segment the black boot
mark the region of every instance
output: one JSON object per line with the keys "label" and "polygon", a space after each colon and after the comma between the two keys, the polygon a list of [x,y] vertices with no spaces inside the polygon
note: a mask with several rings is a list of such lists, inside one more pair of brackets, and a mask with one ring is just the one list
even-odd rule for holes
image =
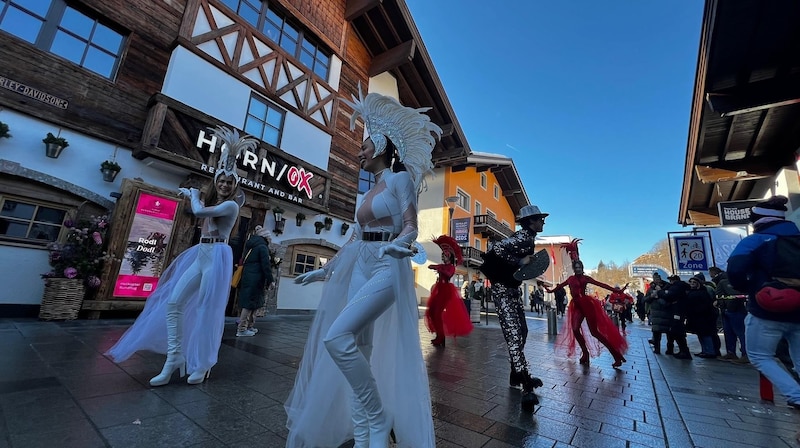
{"label": "black boot", "polygon": [[534,389],[543,385],[542,381],[538,378],[530,376],[528,372],[523,373],[522,389],[521,408],[527,412],[532,412],[535,405],[539,404],[539,398],[534,394]]}
{"label": "black boot", "polygon": [[509,386],[513,388],[521,387],[522,383],[522,375],[512,370],[510,374],[509,381]]}
{"label": "black boot", "polygon": [[677,359],[682,359],[691,360],[692,356],[688,350],[684,351],[681,351],[673,356]]}

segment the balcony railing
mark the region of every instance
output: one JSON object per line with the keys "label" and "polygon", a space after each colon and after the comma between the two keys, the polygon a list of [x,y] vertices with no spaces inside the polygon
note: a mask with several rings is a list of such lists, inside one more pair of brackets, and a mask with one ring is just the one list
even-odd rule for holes
{"label": "balcony railing", "polygon": [[461,246],[462,253],[464,261],[464,265],[468,267],[478,267],[482,265],[483,261],[483,256],[484,252],[472,247]]}
{"label": "balcony railing", "polygon": [[512,235],[514,231],[494,218],[488,215],[474,215],[474,232],[479,233],[484,237],[495,239],[503,239]]}

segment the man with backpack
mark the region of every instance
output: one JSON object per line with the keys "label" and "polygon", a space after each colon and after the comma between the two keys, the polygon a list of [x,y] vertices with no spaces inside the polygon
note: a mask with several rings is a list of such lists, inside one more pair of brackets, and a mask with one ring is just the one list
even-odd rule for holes
{"label": "man with backpack", "polygon": [[800,230],[793,222],[785,220],[788,198],[781,196],[776,196],[753,206],[749,220],[753,223],[754,233],[740,241],[728,259],[728,273],[730,282],[733,287],[748,294],[748,315],[745,320],[747,347],[747,354],[752,364],[777,387],[787,399],[790,407],[800,410],[800,385],[795,379],[775,358],[776,349],[781,339],[785,338],[789,346],[789,351],[795,370],[800,370],[800,289],[800,257]]}

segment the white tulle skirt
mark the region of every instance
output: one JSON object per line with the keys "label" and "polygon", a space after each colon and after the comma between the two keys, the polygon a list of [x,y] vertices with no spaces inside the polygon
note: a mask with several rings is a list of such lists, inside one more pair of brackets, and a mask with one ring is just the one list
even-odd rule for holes
{"label": "white tulle skirt", "polygon": [[[323,296],[310,330],[303,358],[297,373],[294,388],[285,404],[289,434],[286,446],[292,448],[335,448],[353,437],[353,426],[351,418],[352,389],[327,352],[323,340],[331,325],[348,301],[348,292],[361,245],[370,243],[355,241],[343,248],[337,257],[335,270],[323,290]],[[421,352],[418,327],[419,318],[410,260],[391,258],[391,270],[396,298],[395,303],[375,321],[371,366],[387,416],[393,419],[398,448],[433,448],[435,443],[429,387],[426,368]]]}
{"label": "white tulle skirt", "polygon": [[[207,370],[216,364],[225,321],[224,314],[228,299],[232,274],[232,251],[229,245],[218,243],[211,248],[210,262],[215,267],[204,274],[212,278],[206,278],[206,291],[195,290],[181,306],[183,310],[182,345],[189,372]],[[143,311],[133,324],[122,337],[106,354],[114,361],[119,363],[127,359],[136,351],[143,350],[166,354],[167,348],[166,311],[168,302],[180,278],[196,260],[201,249],[198,244],[181,253],[168,267],[160,278],[158,286],[147,300]]]}

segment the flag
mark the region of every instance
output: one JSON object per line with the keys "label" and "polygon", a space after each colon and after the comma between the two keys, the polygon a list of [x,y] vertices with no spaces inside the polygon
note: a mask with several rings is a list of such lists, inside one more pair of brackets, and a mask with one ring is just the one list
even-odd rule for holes
{"label": "flag", "polygon": [[556,264],[556,260],[554,251],[552,245],[550,248],[550,252],[552,264],[554,267]]}

